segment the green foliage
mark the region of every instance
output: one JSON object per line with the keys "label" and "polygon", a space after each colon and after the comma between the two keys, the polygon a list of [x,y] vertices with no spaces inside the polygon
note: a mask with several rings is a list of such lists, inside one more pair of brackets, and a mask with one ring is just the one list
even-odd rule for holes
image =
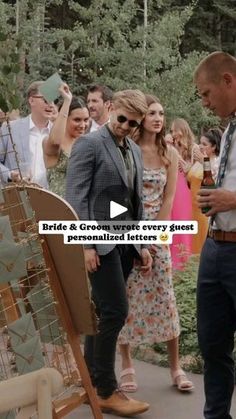
{"label": "green foliage", "polygon": [[196,331],[196,293],[197,277],[199,262],[199,256],[193,255],[189,259],[185,266],[184,271],[175,271],[173,279],[175,292],[179,314],[181,327],[180,346],[180,353],[183,355],[191,354],[193,353],[198,355],[199,353]]}
{"label": "green foliage", "polygon": [[[71,7],[78,13],[80,22],[86,25],[87,41],[87,53],[83,55],[84,73],[88,79],[108,84],[115,89],[134,87],[144,89],[150,88],[154,85],[155,79],[160,73],[173,66],[180,57],[178,48],[184,33],[184,26],[191,16],[192,10],[190,6],[179,12],[175,11],[151,15],[156,2],[148,1],[148,15],[146,28],[144,24],[144,12],[143,7],[137,7],[137,2],[133,0],[126,0],[122,3],[118,0],[107,1],[93,0],[90,6],[83,7],[76,2],[70,2]],[[90,49],[93,53],[87,54]]]}
{"label": "green foliage", "polygon": [[[192,52],[182,59],[169,70],[165,71],[156,81],[156,93],[165,107],[168,123],[176,117],[176,115],[185,119],[190,123],[191,127],[196,134],[200,133],[203,127],[214,126],[218,124],[219,120],[203,108],[200,99],[197,97],[195,87],[193,84],[193,75],[194,69],[199,62],[207,53],[202,53]],[[153,86],[153,91],[155,91],[155,87]]]}
{"label": "green foliage", "polygon": [[11,7],[0,0],[0,24],[1,28],[0,37],[0,84],[1,88],[0,93],[0,107],[2,111],[7,112],[10,110],[18,108],[20,103],[20,93],[18,87],[18,81],[17,77],[20,71],[19,58],[19,52],[18,50],[19,42],[17,38],[12,30],[11,20],[13,16],[13,11]]}
{"label": "green foliage", "polygon": [[19,4],[19,10],[17,24],[19,37],[22,41],[22,45],[20,51],[24,65],[23,84],[26,88],[30,82],[34,80],[38,80],[47,78],[50,75],[58,68],[62,57],[58,51],[57,38],[55,35],[55,31],[50,27],[50,21],[47,14],[46,1],[35,2],[28,0],[22,0]]}
{"label": "green foliage", "polygon": [[183,40],[182,51],[187,52],[194,50],[200,51],[205,50],[209,52],[216,50],[224,50],[234,55],[236,51],[236,36],[235,27],[236,19],[235,0],[198,0],[198,1],[193,14],[186,27],[186,33]]}
{"label": "green foliage", "polygon": [[[232,51],[235,40],[235,32],[232,25],[235,21],[234,0],[147,0],[41,0],[37,2],[30,0],[18,0],[14,6],[0,0],[0,22],[1,26],[0,41],[1,62],[0,81],[5,87],[2,91],[1,104],[5,100],[9,105],[18,90],[20,99],[31,81],[46,78],[56,71],[60,71],[62,77],[70,86],[74,94],[84,94],[89,84],[96,82],[108,85],[115,90],[127,88],[139,88],[147,92],[151,92],[159,96],[165,107],[168,121],[176,117],[185,117],[197,135],[202,126],[215,125],[216,120],[204,111],[196,95],[192,81],[193,70],[202,57],[217,46],[227,46],[226,50]],[[12,85],[14,93],[10,92]]]}

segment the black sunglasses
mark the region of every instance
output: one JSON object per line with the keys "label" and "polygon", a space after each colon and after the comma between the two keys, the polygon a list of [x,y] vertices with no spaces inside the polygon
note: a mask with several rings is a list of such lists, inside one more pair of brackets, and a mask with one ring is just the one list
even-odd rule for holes
{"label": "black sunglasses", "polygon": [[120,123],[124,123],[128,121],[128,124],[130,128],[135,128],[139,127],[141,122],[134,120],[129,120],[126,116],[122,115],[118,115],[117,117],[117,121]]}

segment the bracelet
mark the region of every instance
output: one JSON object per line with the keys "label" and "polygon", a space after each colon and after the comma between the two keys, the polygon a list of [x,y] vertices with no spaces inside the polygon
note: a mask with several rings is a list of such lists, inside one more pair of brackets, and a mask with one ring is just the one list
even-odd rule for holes
{"label": "bracelet", "polygon": [[64,113],[61,115],[65,118],[68,118],[68,114]]}

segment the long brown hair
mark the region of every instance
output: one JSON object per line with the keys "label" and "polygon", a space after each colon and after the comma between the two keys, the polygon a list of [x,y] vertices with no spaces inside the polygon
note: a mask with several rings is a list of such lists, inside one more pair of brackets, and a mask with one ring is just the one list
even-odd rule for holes
{"label": "long brown hair", "polygon": [[[155,144],[157,145],[158,153],[159,157],[160,156],[161,160],[165,166],[169,166],[170,162],[167,156],[167,145],[165,139],[165,134],[166,122],[164,117],[163,126],[160,132],[156,133]],[[145,94],[145,98],[148,106],[148,109],[153,103],[157,103],[161,105],[160,101],[156,96],[148,94]],[[140,126],[136,131],[134,135],[134,139],[138,144],[139,142],[142,137],[144,130],[143,122],[145,118],[144,118]]]}

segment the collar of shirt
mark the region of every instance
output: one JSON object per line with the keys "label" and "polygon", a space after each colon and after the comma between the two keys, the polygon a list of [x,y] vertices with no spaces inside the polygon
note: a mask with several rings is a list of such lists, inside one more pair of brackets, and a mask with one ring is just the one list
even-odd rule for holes
{"label": "collar of shirt", "polygon": [[48,121],[47,125],[40,130],[35,124],[32,119],[32,114],[30,114],[29,119],[29,129],[31,132],[34,131],[44,132],[49,134],[50,130],[51,130],[52,126],[53,125],[51,121]]}
{"label": "collar of shirt", "polygon": [[104,123],[105,124],[100,125],[94,120],[92,118],[91,122],[92,121],[91,123],[90,132],[93,132],[97,130],[109,122],[109,120]]}
{"label": "collar of shirt", "polygon": [[124,139],[123,145],[122,143],[121,145],[113,133],[108,126],[107,124],[106,127],[110,134],[117,148],[118,146],[121,149],[127,150],[131,148],[130,147],[126,137]]}

